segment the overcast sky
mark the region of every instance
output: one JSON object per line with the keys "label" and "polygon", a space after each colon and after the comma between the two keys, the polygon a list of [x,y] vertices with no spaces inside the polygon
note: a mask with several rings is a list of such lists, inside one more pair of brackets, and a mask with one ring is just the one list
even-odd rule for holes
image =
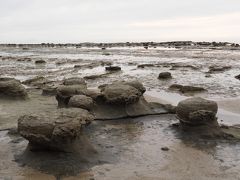
{"label": "overcast sky", "polygon": [[205,41],[228,41],[240,43],[240,0],[0,0],[0,43],[30,43],[53,42],[57,43],[74,42],[109,42],[142,41],[165,41],[182,40]]}

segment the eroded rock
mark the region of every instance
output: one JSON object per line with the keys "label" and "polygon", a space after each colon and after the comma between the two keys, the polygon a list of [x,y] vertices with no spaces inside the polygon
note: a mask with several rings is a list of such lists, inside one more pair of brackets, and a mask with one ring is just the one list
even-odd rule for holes
{"label": "eroded rock", "polygon": [[66,86],[62,85],[64,86],[59,86],[57,89],[57,93],[56,98],[58,102],[58,106],[61,107],[65,107],[67,106],[70,99],[73,95],[83,95],[85,94],[87,90],[86,85],[70,85]]}
{"label": "eroded rock", "polygon": [[120,71],[121,69],[121,67],[117,66],[109,66],[105,67],[105,70],[108,71]]}
{"label": "eroded rock", "polygon": [[0,97],[4,98],[17,99],[27,99],[28,97],[27,92],[23,85],[22,86],[21,82],[13,78],[0,78]]}
{"label": "eroded rock", "polygon": [[169,89],[172,90],[177,90],[181,92],[182,93],[195,93],[207,91],[206,89],[202,87],[190,86],[185,86],[177,84],[174,84],[170,86]]}
{"label": "eroded rock", "polygon": [[92,98],[85,95],[75,95],[71,97],[68,104],[69,107],[73,107],[80,108],[88,110],[92,109],[93,105],[93,100]]}
{"label": "eroded rock", "polygon": [[163,80],[167,79],[171,79],[172,77],[171,73],[169,72],[163,72],[159,74],[158,79],[165,79]]}
{"label": "eroded rock", "polygon": [[82,127],[90,123],[94,118],[88,111],[81,109],[71,108],[69,109],[59,109],[54,112],[45,113],[37,115],[27,115],[21,116],[18,120],[18,131],[20,135],[27,139],[30,143],[30,145],[38,148],[43,149],[48,148],[46,149],[60,150],[67,151],[71,146],[74,142],[80,135]]}
{"label": "eroded rock", "polygon": [[218,109],[218,106],[216,102],[204,99],[199,97],[194,97],[196,98],[191,98],[181,101],[178,105],[176,109],[176,112],[178,117],[180,121],[181,122],[192,125],[196,125],[205,124],[209,122],[211,122],[210,123],[216,119],[215,117],[217,113]]}
{"label": "eroded rock", "polygon": [[57,93],[57,87],[53,87],[47,86],[48,87],[44,87],[42,90],[42,95],[45,96],[55,96]]}
{"label": "eroded rock", "polygon": [[103,96],[108,104],[129,104],[137,102],[142,94],[140,91],[132,86],[122,83],[112,83],[114,84],[106,85],[102,91]]}

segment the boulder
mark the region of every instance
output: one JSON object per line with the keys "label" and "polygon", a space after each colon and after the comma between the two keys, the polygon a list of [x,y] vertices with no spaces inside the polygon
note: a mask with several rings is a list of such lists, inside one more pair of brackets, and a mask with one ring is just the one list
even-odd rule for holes
{"label": "boulder", "polygon": [[163,72],[159,74],[158,79],[171,79],[172,77],[171,73],[169,72]]}
{"label": "boulder", "polygon": [[87,90],[86,85],[70,85],[66,86],[62,85],[64,86],[59,86],[57,89],[57,91],[56,98],[58,102],[58,106],[61,107],[65,107],[67,106],[70,99],[73,95],[82,95],[86,94]]}
{"label": "boulder", "polygon": [[73,107],[80,108],[88,110],[92,109],[93,105],[93,99],[90,97],[83,95],[75,95],[71,97],[68,104],[69,107]]}
{"label": "boulder", "polygon": [[37,60],[36,59],[35,64],[45,64],[47,62],[44,60]]}
{"label": "boulder", "polygon": [[106,85],[102,91],[103,96],[108,104],[129,104],[137,102],[142,94],[139,90],[132,86],[120,82],[120,83],[117,82],[109,85]]}
{"label": "boulder", "polygon": [[27,92],[23,85],[22,86],[21,82],[13,78],[0,78],[0,97],[4,98],[17,99],[27,99],[28,97]]}
{"label": "boulder", "polygon": [[121,69],[121,67],[117,66],[109,66],[105,67],[105,70],[108,71],[120,71]]}
{"label": "boulder", "polygon": [[37,148],[59,150],[64,151],[69,149],[74,142],[80,135],[82,127],[92,122],[94,118],[87,110],[71,108],[69,109],[59,109],[54,112],[46,112],[42,114],[36,115],[27,115],[21,116],[18,120],[18,130],[19,134],[29,141],[30,145]]}
{"label": "boulder", "polygon": [[176,114],[180,121],[181,122],[186,124],[195,125],[205,124],[213,121],[217,119],[215,117],[216,115],[218,110],[218,106],[216,102],[204,99],[199,97],[194,97],[196,98],[191,98],[184,100],[180,102],[179,103],[176,109]]}

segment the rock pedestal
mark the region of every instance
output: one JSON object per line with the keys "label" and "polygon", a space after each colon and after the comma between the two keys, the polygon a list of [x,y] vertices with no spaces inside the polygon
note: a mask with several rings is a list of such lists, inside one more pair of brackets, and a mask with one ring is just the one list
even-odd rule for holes
{"label": "rock pedestal", "polygon": [[82,127],[90,123],[94,118],[88,111],[81,109],[72,108],[70,109],[59,109],[54,112],[47,113],[35,115],[27,115],[21,116],[18,120],[18,130],[21,136],[22,136],[28,140],[31,146],[42,149],[51,149],[56,150],[67,151],[68,149],[80,135]]}

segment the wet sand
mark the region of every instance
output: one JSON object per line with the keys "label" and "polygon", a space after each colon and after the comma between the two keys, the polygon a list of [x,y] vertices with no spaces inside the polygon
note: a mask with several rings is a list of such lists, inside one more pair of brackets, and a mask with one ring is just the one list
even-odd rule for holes
{"label": "wet sand", "polygon": [[[105,121],[96,121],[84,129],[82,138],[78,140],[78,145],[75,153],[39,152],[31,152],[28,148],[28,142],[11,129],[16,128],[18,116],[28,113],[50,112],[57,108],[57,102],[54,96],[41,96],[41,89],[28,89],[30,98],[26,101],[18,101],[0,100],[0,179],[31,179],[35,180],[42,179],[83,179],[110,180],[114,179],[125,180],[149,180],[162,179],[173,180],[177,179],[188,180],[196,179],[200,180],[239,179],[240,175],[240,148],[239,141],[235,141],[200,139],[177,130],[172,124],[178,122],[175,115],[148,116],[135,118]],[[176,105],[181,100],[192,97],[167,90],[169,86],[174,83],[197,85],[207,88],[208,92],[195,95],[216,100],[219,105],[218,119],[220,123],[229,125],[240,124],[239,96],[239,81],[232,77],[239,72],[239,51],[193,49],[195,50],[159,49],[146,50],[142,49],[123,49],[115,48],[106,51],[112,55],[106,57],[100,49],[68,49],[64,48],[48,49],[38,49],[33,48],[26,51],[19,49],[2,49],[0,55],[18,57],[30,57],[32,62],[20,62],[13,58],[8,60],[0,60],[1,77],[4,75],[22,80],[28,79],[37,75],[42,75],[53,81],[58,81],[68,77],[92,75],[104,73],[104,66],[91,64],[101,61],[109,61],[122,67],[122,71],[105,77],[92,80],[88,80],[88,86],[94,88],[101,84],[121,79],[140,79],[147,88],[146,98],[150,101]],[[205,67],[211,64],[225,65],[230,63],[234,66],[231,70],[213,74],[211,78],[205,78],[205,73],[209,70]],[[163,71],[171,71],[174,78],[168,81],[159,81],[156,76]],[[187,67],[181,67],[174,70],[170,70],[173,62],[179,64],[189,64],[200,67],[200,69],[194,69]],[[136,66],[143,63],[160,64],[161,66],[140,69]],[[44,59],[48,63],[39,66],[34,64],[35,59]],[[88,66],[81,69],[74,68],[75,65],[84,65],[90,63],[93,67]],[[163,151],[162,147],[168,147],[169,151]]]}
{"label": "wet sand", "polygon": [[[16,134],[10,135],[5,131],[0,131],[0,144],[1,146],[0,155],[2,159],[0,165],[0,178],[21,179],[88,179],[105,179],[109,180],[116,179],[173,179],[209,179],[213,180],[222,179],[238,179],[240,166],[239,143],[231,142],[199,139],[195,137],[190,137],[186,134],[180,133],[170,125],[178,121],[174,115],[163,115],[159,116],[148,116],[131,119],[127,119],[107,121],[96,121],[84,130],[84,138],[79,140],[79,147],[76,153],[70,153],[30,152],[27,147],[28,142]],[[34,90],[31,95],[31,100],[24,102],[19,102],[11,105],[13,109],[19,108],[15,113],[11,110],[12,116],[7,119],[9,120],[24,112],[24,108],[28,107],[28,111],[42,111],[56,107],[56,102],[54,97],[42,97],[39,90]],[[148,96],[147,99],[163,102],[161,99],[165,99],[166,104],[168,102],[165,96],[152,97]],[[43,105],[40,109],[31,108],[40,99]],[[11,121],[11,127],[16,126],[17,118]],[[160,149],[163,147],[168,147],[170,151],[164,151]]]}

